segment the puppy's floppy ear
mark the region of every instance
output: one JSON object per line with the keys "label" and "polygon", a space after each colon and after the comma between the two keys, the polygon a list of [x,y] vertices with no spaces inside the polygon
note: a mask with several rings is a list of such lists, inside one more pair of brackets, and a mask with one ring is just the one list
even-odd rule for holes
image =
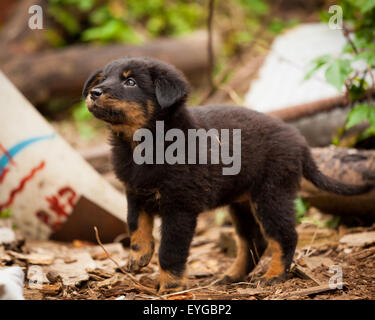
{"label": "puppy's floppy ear", "polygon": [[170,107],[177,103],[184,103],[189,93],[188,83],[182,73],[175,69],[171,67],[167,70],[157,70],[155,80],[155,91],[157,100],[162,109]]}
{"label": "puppy's floppy ear", "polygon": [[97,70],[90,75],[88,79],[85,83],[83,88],[82,95],[86,98],[90,90],[99,83],[102,75],[102,70]]}

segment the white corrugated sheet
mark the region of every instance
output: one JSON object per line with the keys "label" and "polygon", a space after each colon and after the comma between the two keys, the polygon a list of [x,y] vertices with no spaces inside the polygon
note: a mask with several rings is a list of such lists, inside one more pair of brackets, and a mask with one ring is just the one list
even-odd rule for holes
{"label": "white corrugated sheet", "polygon": [[310,63],[313,59],[325,54],[335,55],[339,55],[346,41],[341,30],[333,30],[329,29],[327,24],[317,23],[311,23],[298,26],[276,38],[272,46],[271,50],[259,72],[259,78],[252,82],[250,89],[245,98],[245,102],[247,106],[260,111],[265,112],[304,103],[320,100],[326,98],[337,96],[339,92],[325,81],[324,70],[317,72],[311,79],[304,81],[305,74],[311,67]]}

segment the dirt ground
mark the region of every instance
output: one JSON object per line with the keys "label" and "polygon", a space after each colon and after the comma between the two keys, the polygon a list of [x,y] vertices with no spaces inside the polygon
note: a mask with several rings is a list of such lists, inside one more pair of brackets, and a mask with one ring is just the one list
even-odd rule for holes
{"label": "dirt ground", "polygon": [[[319,227],[310,223],[300,224],[297,228],[300,240],[288,281],[268,286],[261,286],[253,280],[265,271],[270,259],[266,253],[252,274],[243,282],[230,285],[214,285],[214,280],[226,271],[234,260],[235,250],[235,243],[232,226],[215,226],[214,215],[203,214],[199,222],[196,235],[193,241],[188,266],[189,289],[185,292],[166,296],[157,296],[158,272],[156,253],[149,265],[136,275],[130,276],[121,272],[99,245],[76,240],[71,243],[61,243],[50,241],[20,240],[12,245],[0,246],[0,268],[17,265],[21,266],[27,275],[24,288],[25,299],[45,299],[49,300],[72,299],[119,299],[123,300],[160,299],[174,300],[191,299],[224,300],[228,299],[245,300],[298,299],[308,300],[313,299],[375,299],[375,227],[346,229],[341,227],[338,231]],[[104,245],[112,259],[122,266],[126,265],[129,249],[119,242]],[[329,279],[333,276],[333,284],[337,283],[336,279],[340,274],[342,270],[342,288],[329,285]],[[157,229],[155,231],[156,241],[159,241]]]}

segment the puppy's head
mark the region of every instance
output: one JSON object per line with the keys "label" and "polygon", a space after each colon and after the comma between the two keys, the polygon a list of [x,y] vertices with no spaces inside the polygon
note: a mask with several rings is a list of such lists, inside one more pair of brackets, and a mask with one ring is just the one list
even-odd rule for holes
{"label": "puppy's head", "polygon": [[139,128],[147,126],[150,121],[159,119],[163,114],[171,112],[185,103],[188,95],[188,85],[183,74],[173,67],[163,62],[153,59],[141,57],[128,57],[111,62],[102,70],[98,70],[91,75],[84,85],[83,94],[86,100],[87,107],[94,116],[111,124],[114,129],[125,128],[130,131],[134,131]]}

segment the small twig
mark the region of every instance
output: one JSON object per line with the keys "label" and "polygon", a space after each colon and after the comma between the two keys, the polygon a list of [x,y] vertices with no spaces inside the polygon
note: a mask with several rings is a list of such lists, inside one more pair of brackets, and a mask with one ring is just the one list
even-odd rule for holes
{"label": "small twig", "polygon": [[292,269],[293,273],[303,279],[308,279],[313,281],[318,285],[322,285],[322,284],[319,280],[315,278],[311,271],[307,268],[301,267],[303,266],[298,265],[298,263],[294,262],[294,266]]}
{"label": "small twig", "polygon": [[[359,53],[359,51],[350,37],[350,32],[344,25],[343,29],[343,33],[346,39],[352,48],[355,54],[358,55]],[[375,88],[375,79],[372,71],[370,66],[368,66],[365,74],[368,72],[371,78],[372,85],[371,86],[374,90]],[[368,96],[369,104],[371,99],[371,95],[369,92]],[[349,90],[347,86],[347,90],[349,93]]]}
{"label": "small twig", "polygon": [[[127,274],[128,274],[119,264],[116,260],[112,258],[110,254],[106,249],[102,243],[99,236],[98,230],[96,226],[94,226],[95,233],[96,237],[96,239],[99,245],[103,250],[109,259],[116,265],[118,269],[122,271],[122,273]],[[132,275],[131,277],[136,281],[137,281]]]}
{"label": "small twig", "polygon": [[[205,104],[214,94],[218,90],[222,89],[221,87],[224,81],[227,77],[237,66],[241,65],[245,53],[248,54],[254,49],[259,42],[258,39],[267,31],[267,27],[274,15],[278,10],[280,6],[280,1],[277,1],[271,12],[265,17],[263,23],[258,28],[254,34],[253,38],[250,43],[240,48],[238,54],[234,57],[233,57],[226,63],[226,67],[211,81],[213,81],[212,85],[204,96],[201,100],[199,104]],[[210,0],[210,4],[209,5],[213,4],[214,0]],[[208,21],[209,24],[209,18]]]}
{"label": "small twig", "polygon": [[316,227],[316,228],[312,238],[309,246],[306,252],[305,256],[307,256],[308,258],[310,250],[317,234],[318,228],[317,224]]}
{"label": "small twig", "polygon": [[257,264],[257,263],[254,256],[253,252],[250,248],[250,253],[255,267]]}
{"label": "small twig", "polygon": [[358,54],[359,52],[357,48],[354,43],[350,37],[350,33],[348,29],[344,26],[343,27],[343,32],[344,36],[348,42],[351,46],[355,54]]}
{"label": "small twig", "polygon": [[234,89],[229,86],[225,84],[221,86],[220,85],[220,90],[221,89],[226,92],[233,101],[238,105],[244,105],[244,100],[242,99],[241,98]]}
{"label": "small twig", "polygon": [[155,290],[151,288],[147,287],[143,285],[132,275],[128,272],[122,267],[119,264],[116,260],[112,258],[110,254],[105,248],[100,239],[97,227],[95,226],[94,225],[95,234],[97,242],[99,245],[103,250],[109,259],[116,265],[118,269],[130,279],[134,283],[135,287],[136,288],[143,291],[147,293],[155,296],[156,294]]}
{"label": "small twig", "polygon": [[375,91],[375,79],[373,73],[373,72],[370,66],[369,67],[368,65],[367,70],[369,73],[371,78],[372,84],[372,89],[374,89]]}
{"label": "small twig", "polygon": [[193,291],[204,289],[206,289],[214,285],[220,281],[220,279],[216,279],[207,285],[206,286],[198,287],[193,288],[177,292],[166,294],[161,296],[160,298],[166,298],[170,296],[182,294],[187,293]]}
{"label": "small twig", "polygon": [[218,136],[216,134],[215,137],[218,142],[220,146],[222,145],[220,140]]}
{"label": "small twig", "polygon": [[209,84],[212,91],[214,88],[213,74],[214,62],[213,41],[212,31],[213,33],[212,24],[213,24],[214,6],[215,0],[209,0],[208,13],[207,23],[208,39],[207,47],[208,55],[208,78]]}

